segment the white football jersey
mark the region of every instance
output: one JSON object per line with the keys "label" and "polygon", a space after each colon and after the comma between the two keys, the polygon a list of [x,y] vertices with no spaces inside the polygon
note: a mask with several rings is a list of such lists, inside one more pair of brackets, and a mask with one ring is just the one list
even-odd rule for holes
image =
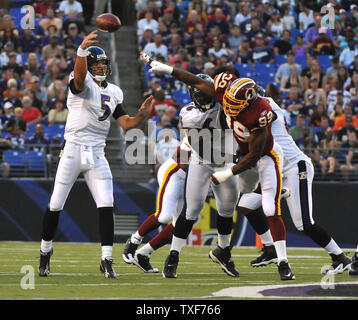
{"label": "white football jersey", "polygon": [[[106,82],[106,87],[100,87],[93,79],[88,72],[85,81],[85,88],[79,93],[75,94],[69,89],[67,100],[67,107],[69,111],[65,129],[65,133],[64,137],[66,141],[69,141],[77,144],[95,147],[104,147],[110,126],[110,117],[116,109],[117,105],[122,103],[123,99],[123,92],[118,86]],[[74,76],[72,71],[69,80],[70,82]]]}
{"label": "white football jersey", "polygon": [[[225,129],[221,124],[220,117],[220,110],[223,110],[218,102],[212,109],[205,112],[202,111],[195,106],[194,102],[192,102],[182,108],[180,112],[180,119],[182,123],[183,128],[190,129],[198,129],[198,130],[207,128],[213,129],[217,129],[217,134],[213,134],[213,139],[211,145],[213,152],[221,153],[221,155],[234,155],[238,149],[238,145],[232,134],[232,130],[226,130],[225,133],[220,130]],[[194,147],[193,148],[193,153],[192,157],[197,159],[199,156]]]}
{"label": "white football jersey", "polygon": [[273,99],[269,97],[264,97],[270,105],[272,109],[276,114],[278,118],[272,122],[272,126],[271,130],[275,141],[281,146],[284,156],[283,171],[286,171],[299,162],[297,161],[304,160],[310,162],[310,158],[304,154],[301,150],[296,144],[292,137],[288,132],[286,126],[284,112],[276,103]]}

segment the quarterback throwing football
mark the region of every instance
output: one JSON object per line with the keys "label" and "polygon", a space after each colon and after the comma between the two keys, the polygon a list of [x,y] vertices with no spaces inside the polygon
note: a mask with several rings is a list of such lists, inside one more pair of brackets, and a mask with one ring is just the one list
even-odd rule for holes
{"label": "quarterback throwing football", "polygon": [[126,130],[136,127],[147,117],[152,108],[152,96],[146,99],[138,111],[137,116],[131,117],[122,109],[123,95],[122,90],[117,86],[106,81],[106,77],[110,74],[111,70],[110,60],[102,48],[98,47],[97,29],[86,36],[78,49],[74,69],[69,78],[69,87],[67,101],[69,112],[64,135],[65,143],[60,156],[53,189],[49,205],[43,219],[43,223],[39,269],[39,276],[48,276],[50,272],[50,258],[53,253],[52,242],[58,225],[60,212],[63,208],[70,191],[78,176],[82,173],[96,204],[99,214],[99,228],[102,252],[100,268],[106,278],[115,278],[116,274],[112,267],[112,250],[114,234],[113,211],[113,191],[112,176],[109,165],[104,152],[105,143],[110,125],[110,116],[114,117],[122,128]]}

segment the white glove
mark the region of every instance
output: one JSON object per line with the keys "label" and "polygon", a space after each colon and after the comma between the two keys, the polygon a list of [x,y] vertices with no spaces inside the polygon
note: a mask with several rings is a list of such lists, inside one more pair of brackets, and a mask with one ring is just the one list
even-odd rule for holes
{"label": "white glove", "polygon": [[234,175],[231,168],[225,170],[216,172],[212,174],[211,178],[211,182],[215,185],[217,185],[225,181]]}
{"label": "white glove", "polygon": [[148,64],[151,68],[150,70],[149,68],[149,72],[163,72],[168,74],[172,74],[173,70],[173,67],[152,59],[150,56],[143,52],[140,53],[140,58],[144,63]]}

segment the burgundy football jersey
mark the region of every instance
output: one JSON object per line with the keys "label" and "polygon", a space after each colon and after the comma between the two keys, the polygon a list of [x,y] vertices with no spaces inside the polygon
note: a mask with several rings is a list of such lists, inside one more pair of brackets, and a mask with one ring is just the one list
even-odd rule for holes
{"label": "burgundy football jersey", "polygon": [[[240,153],[244,154],[248,153],[248,143],[250,135],[253,131],[266,127],[268,128],[268,135],[263,154],[268,154],[273,147],[273,137],[271,131],[271,125],[273,118],[273,113],[271,107],[264,98],[258,97],[256,101],[237,115],[238,116],[232,117],[226,114],[226,123],[228,128],[232,129],[240,148]],[[231,86],[232,82],[238,79],[234,74],[226,73],[221,73],[214,78],[214,85],[217,99],[223,106],[223,99],[225,92],[225,90]]]}

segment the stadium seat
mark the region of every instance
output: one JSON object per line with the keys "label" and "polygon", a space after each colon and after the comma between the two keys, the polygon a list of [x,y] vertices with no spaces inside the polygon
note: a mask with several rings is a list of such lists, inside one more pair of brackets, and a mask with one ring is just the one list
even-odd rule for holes
{"label": "stadium seat", "polygon": [[65,124],[61,124],[55,123],[53,124],[48,126],[47,131],[48,138],[52,141],[53,138],[55,137],[59,137],[63,143],[64,137]]}
{"label": "stadium seat", "polygon": [[10,16],[13,18],[14,24],[16,28],[20,28],[21,26],[21,20],[24,15],[25,15],[25,11],[24,13],[21,12],[21,8],[17,8],[17,7],[15,8],[11,8],[9,12]]}
{"label": "stadium seat", "polygon": [[174,90],[172,93],[172,94],[174,101],[184,106],[185,105],[192,101],[191,100],[190,96],[187,90]]}
{"label": "stadium seat", "polygon": [[234,64],[235,68],[239,71],[240,75],[240,77],[252,77],[253,75],[253,68],[248,64]]}
{"label": "stadium seat", "polygon": [[275,57],[275,61],[276,67],[278,67],[282,64],[286,63],[287,62],[287,58],[286,55],[276,55]]}
{"label": "stadium seat", "polygon": [[26,152],[25,157],[26,168],[29,175],[39,175],[37,174],[43,175],[46,169],[45,162],[45,156],[44,152],[34,151],[30,151]]}
{"label": "stadium seat", "polygon": [[290,41],[292,45],[296,44],[296,39],[297,35],[302,34],[300,30],[298,29],[292,29],[290,30],[291,36],[291,41]]}
{"label": "stadium seat", "polygon": [[9,164],[10,166],[10,176],[22,176],[24,173],[25,166],[25,162],[24,153],[20,151],[4,151],[3,154],[3,160]]}
{"label": "stadium seat", "polygon": [[268,84],[274,82],[275,74],[275,66],[272,64],[267,64],[257,63],[253,68],[253,79],[260,85],[265,88]]}
{"label": "stadium seat", "polygon": [[332,66],[332,56],[328,55],[319,55],[321,56],[317,56],[316,60],[317,59],[321,66],[322,70],[326,70],[328,68]]}
{"label": "stadium seat", "polygon": [[295,61],[298,64],[302,67],[302,69],[306,67],[307,66],[306,57],[307,56],[296,56]]}

